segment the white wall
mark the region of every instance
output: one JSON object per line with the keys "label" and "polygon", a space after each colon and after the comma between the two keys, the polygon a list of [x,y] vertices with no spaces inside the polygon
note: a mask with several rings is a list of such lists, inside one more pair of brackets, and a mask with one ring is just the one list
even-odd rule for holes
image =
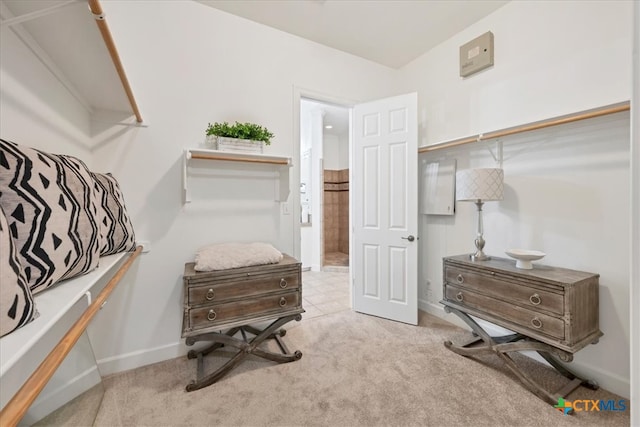
{"label": "white wall", "polygon": [[300,234],[300,259],[304,268],[314,271],[320,271],[322,266],[323,247],[322,230],[323,217],[322,213],[323,205],[323,166],[324,162],[323,155],[324,148],[323,133],[323,112],[316,103],[308,100],[301,100],[300,105],[300,132],[301,136],[300,153],[307,148],[311,149],[310,167],[308,173],[310,178],[308,187],[311,194],[311,224],[301,227]]}
{"label": "white wall", "polygon": [[308,102],[303,100],[300,105],[300,182],[305,188],[303,195],[301,190],[300,201],[301,205],[300,254],[300,259],[303,269],[310,269],[313,262],[313,229],[314,223],[312,222],[314,218],[312,206],[312,200],[314,195],[312,189],[312,159],[311,120],[310,111],[307,111]]}
{"label": "white wall", "polygon": [[[454,138],[491,131],[614,103],[629,100],[630,79],[631,1],[555,2],[520,0],[512,2],[428,52],[403,69],[400,79],[406,90],[419,89],[421,127],[419,145],[426,145]],[[495,66],[463,79],[459,75],[459,46],[488,31],[494,34]]]}
{"label": "white wall", "polygon": [[327,170],[339,170],[341,165],[340,156],[339,146],[340,142],[339,137],[336,135],[324,133],[323,143],[324,161],[324,168]]}
{"label": "white wall", "polygon": [[[295,113],[294,92],[303,88],[314,92],[365,100],[390,95],[396,71],[222,12],[195,2],[144,1],[140,2],[106,2],[103,6],[134,92],[148,128],[132,129],[104,144],[95,153],[96,169],[112,172],[120,180],[139,240],[150,240],[151,251],[141,257],[137,270],[118,286],[110,303],[96,320],[92,333],[102,373],[109,373],[184,354],[183,341],[180,337],[182,318],[182,275],[184,263],[193,260],[196,249],[205,244],[229,241],[267,241],[289,254],[294,250],[294,230],[299,220],[295,215],[281,215],[279,205],[273,202],[273,184],[251,172],[260,168],[209,162],[199,165],[189,176],[191,186],[199,191],[191,204],[182,205],[182,148],[201,145],[208,121],[255,121],[269,128],[276,136],[265,153],[292,156],[299,145],[298,136],[293,134]],[[291,171],[290,213],[298,203],[298,164]]]}
{"label": "white wall", "polygon": [[[406,91],[419,91],[420,135],[421,145],[489,131],[630,99],[631,2],[554,2],[518,1],[511,3],[427,53],[403,69],[400,77]],[[542,263],[600,274],[600,325],[604,335],[598,345],[590,346],[576,354],[573,367],[607,389],[629,397],[629,226],[629,169],[629,113],[616,115],[504,138],[505,201],[486,203],[484,208],[486,253],[506,257],[503,250],[514,247],[537,249],[547,253]],[[445,315],[439,303],[442,296],[442,256],[472,252],[476,218],[475,205],[457,202],[455,217],[421,215],[420,307],[430,312],[454,320],[452,315]],[[495,66],[465,79],[458,77],[458,47],[486,31],[493,31],[495,38]],[[422,156],[426,159],[456,157],[458,169],[496,166],[490,150],[495,151],[494,141],[438,151]]]}
{"label": "white wall", "polygon": [[349,157],[349,133],[339,135],[338,158],[338,167],[340,170],[345,169],[349,169],[350,160]]}
{"label": "white wall", "polygon": [[327,134],[325,131],[324,138],[324,168],[330,170],[337,170],[348,169],[349,167],[348,135],[343,135]]}
{"label": "white wall", "polygon": [[18,38],[9,27],[3,26],[0,35],[0,120],[1,138],[27,146],[51,152],[77,156],[91,167],[91,155],[89,149],[91,142],[89,134],[90,124],[90,114],[49,71]]}

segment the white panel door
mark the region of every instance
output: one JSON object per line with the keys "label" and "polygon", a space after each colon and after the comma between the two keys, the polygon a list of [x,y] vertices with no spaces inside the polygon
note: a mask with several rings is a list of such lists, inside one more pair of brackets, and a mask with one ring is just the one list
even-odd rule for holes
{"label": "white panel door", "polygon": [[353,248],[351,273],[354,286],[353,306],[356,311],[411,324],[417,324],[417,256],[418,248],[417,237],[418,195],[417,166],[417,93],[408,94],[357,105],[353,108],[352,175],[352,206]]}

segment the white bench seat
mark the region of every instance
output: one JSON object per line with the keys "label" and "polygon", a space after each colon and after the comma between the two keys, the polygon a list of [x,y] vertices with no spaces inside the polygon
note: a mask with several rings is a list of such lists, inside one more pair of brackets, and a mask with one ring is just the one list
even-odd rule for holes
{"label": "white bench seat", "polygon": [[91,302],[101,291],[130,254],[125,252],[101,257],[99,267],[91,272],[62,282],[34,296],[39,316],[30,323],[0,339],[0,408],[3,408],[29,377],[89,306]]}

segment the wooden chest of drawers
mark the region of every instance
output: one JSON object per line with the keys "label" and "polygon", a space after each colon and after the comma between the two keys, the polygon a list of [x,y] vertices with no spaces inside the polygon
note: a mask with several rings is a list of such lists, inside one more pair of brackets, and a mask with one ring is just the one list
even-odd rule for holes
{"label": "wooden chest of drawers", "polygon": [[568,352],[573,353],[598,339],[603,334],[599,329],[599,305],[598,274],[589,273],[535,264],[532,270],[516,269],[514,260],[493,257],[489,261],[474,262],[466,255],[443,258],[443,275],[444,283],[442,304],[532,338]]}
{"label": "wooden chest of drawers", "polygon": [[281,263],[207,272],[195,272],[193,263],[186,263],[183,277],[184,289],[184,309],[182,337],[190,337],[210,332],[274,319],[290,315],[303,313],[302,296],[301,263],[286,254]]}

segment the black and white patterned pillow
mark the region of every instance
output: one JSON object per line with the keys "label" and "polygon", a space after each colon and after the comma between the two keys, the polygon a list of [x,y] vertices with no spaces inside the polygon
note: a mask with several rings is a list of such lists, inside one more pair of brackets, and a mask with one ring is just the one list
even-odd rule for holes
{"label": "black and white patterned pillow", "polygon": [[100,246],[100,255],[104,256],[135,249],[135,236],[133,226],[129,216],[127,212],[123,195],[117,180],[110,174],[104,174],[91,172],[102,209],[98,210],[103,215],[98,217],[100,228],[101,243]]}
{"label": "black and white patterned pillow", "polygon": [[11,234],[13,238],[30,287],[34,295],[58,282],[91,271],[99,265],[99,229],[97,221],[98,207],[97,196],[90,173],[83,162],[73,157],[51,154],[0,139],[0,204],[4,209]]}
{"label": "black and white patterned pillow", "polygon": [[4,213],[0,207],[0,337],[8,334],[30,322],[37,314],[34,300],[21,264],[12,238],[9,232],[8,224]]}

